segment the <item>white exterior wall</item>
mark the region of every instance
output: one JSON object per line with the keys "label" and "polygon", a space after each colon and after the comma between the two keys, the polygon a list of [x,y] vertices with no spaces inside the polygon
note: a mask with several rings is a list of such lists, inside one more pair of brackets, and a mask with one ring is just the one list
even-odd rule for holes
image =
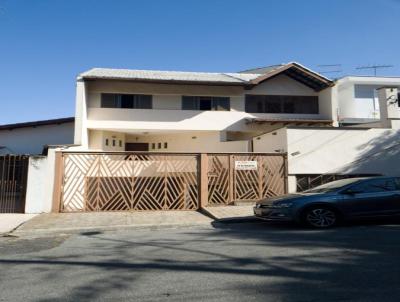
{"label": "white exterior wall", "polygon": [[5,148],[0,149],[0,154],[4,154],[8,153],[15,154],[41,154],[43,149],[44,145],[52,145],[73,144],[74,140],[74,122],[66,123],[33,127],[16,128],[11,130],[0,130],[0,146],[4,146]]}
{"label": "white exterior wall", "polygon": [[287,128],[281,128],[279,129],[253,138],[253,146],[254,152],[287,152]]}
{"label": "white exterior wall", "polygon": [[[277,135],[273,136],[270,134],[263,135],[260,140],[254,140],[254,152],[264,152],[280,148],[286,144],[286,149],[288,153],[288,175],[305,174],[379,174],[393,176],[400,175],[400,130],[388,129],[322,129],[297,129],[285,128],[277,131]],[[289,184],[289,191],[294,192],[296,187],[293,180]]]}
{"label": "white exterior wall", "polygon": [[25,213],[47,213],[51,212],[52,206],[53,194],[55,171],[55,149],[49,149],[47,157],[40,156],[34,157],[30,157],[29,160],[26,197],[25,206]]}
{"label": "white exterior wall", "polygon": [[259,140],[259,144],[254,144],[254,152],[261,152],[270,149],[281,147],[282,142],[286,140],[286,149],[288,153],[288,173],[292,175],[299,174],[333,174],[338,173],[369,174],[400,175],[400,165],[397,164],[400,160],[400,150],[399,146],[400,136],[400,130],[388,129],[331,129],[327,128],[311,129],[299,129],[283,128],[272,140],[270,135],[264,135],[262,140]]}
{"label": "white exterior wall", "polygon": [[[150,135],[131,135],[127,136],[127,142],[130,143],[149,143],[149,150],[157,152],[249,152],[249,141],[244,140],[242,141],[221,141],[221,132],[191,132],[160,135],[148,134]],[[161,143],[161,149],[158,148],[159,143]],[[164,143],[167,143],[167,148],[164,147]],[[151,148],[154,143],[155,145],[155,149]]]}
{"label": "white exterior wall", "polygon": [[337,90],[337,95],[340,119],[352,119],[356,118],[361,119],[380,119],[379,104],[376,90],[384,86],[389,86],[400,87],[400,78],[386,77],[346,77],[338,80],[336,83],[335,89]]}
{"label": "white exterior wall", "polygon": [[[400,138],[400,131],[396,130],[388,129],[346,130],[342,129],[338,130],[289,129],[287,134],[288,140],[289,174],[316,174],[339,173],[365,174],[374,173],[388,175],[400,175],[400,165],[397,164],[400,160],[400,149],[398,145]],[[291,155],[298,152],[298,155]]]}
{"label": "white exterior wall", "polygon": [[88,148],[88,137],[87,116],[87,110],[88,106],[87,104],[88,94],[88,90],[87,85],[83,80],[78,80],[76,84],[76,95],[75,122],[74,143],[77,145],[81,145],[84,149]]}
{"label": "white exterior wall", "polygon": [[[125,143],[126,141],[125,136],[127,136],[123,133],[95,130],[89,130],[89,146],[90,150],[97,151],[125,151]],[[108,140],[108,145],[106,144]]]}

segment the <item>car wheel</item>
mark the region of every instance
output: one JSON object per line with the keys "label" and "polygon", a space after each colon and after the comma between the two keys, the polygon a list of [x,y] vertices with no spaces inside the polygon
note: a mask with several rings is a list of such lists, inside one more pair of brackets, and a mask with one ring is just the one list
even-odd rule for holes
{"label": "car wheel", "polygon": [[338,219],[338,217],[337,213],[333,210],[329,208],[320,206],[322,207],[314,207],[309,209],[305,211],[304,216],[304,221],[310,226],[316,228],[328,228],[333,226],[337,223]]}

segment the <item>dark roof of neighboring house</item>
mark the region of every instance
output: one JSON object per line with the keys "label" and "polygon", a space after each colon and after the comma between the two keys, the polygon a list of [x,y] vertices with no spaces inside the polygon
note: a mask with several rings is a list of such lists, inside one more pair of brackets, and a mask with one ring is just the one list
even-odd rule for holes
{"label": "dark roof of neighboring house", "polygon": [[111,80],[126,80],[140,82],[164,83],[171,84],[175,83],[184,84],[217,85],[232,85],[243,86],[247,88],[253,87],[278,75],[283,74],[307,86],[316,91],[320,91],[326,88],[335,85],[333,81],[295,62],[284,64],[265,67],[248,70],[237,73],[216,73],[194,72],[170,71],[138,70],[100,68],[94,68],[79,75],[78,80],[100,80],[104,79]]}
{"label": "dark roof of neighboring house", "polygon": [[75,117],[68,117],[66,118],[62,118],[47,120],[36,121],[19,123],[10,124],[0,125],[0,130],[11,130],[21,128],[34,127],[50,125],[57,125],[67,123],[71,123],[75,121]]}

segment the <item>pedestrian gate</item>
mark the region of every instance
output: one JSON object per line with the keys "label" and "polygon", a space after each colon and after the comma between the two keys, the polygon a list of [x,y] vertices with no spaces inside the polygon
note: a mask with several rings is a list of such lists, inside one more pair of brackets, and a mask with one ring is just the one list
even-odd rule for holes
{"label": "pedestrian gate", "polygon": [[27,178],[28,167],[29,161],[29,157],[24,155],[2,155],[0,158],[0,213],[24,213]]}

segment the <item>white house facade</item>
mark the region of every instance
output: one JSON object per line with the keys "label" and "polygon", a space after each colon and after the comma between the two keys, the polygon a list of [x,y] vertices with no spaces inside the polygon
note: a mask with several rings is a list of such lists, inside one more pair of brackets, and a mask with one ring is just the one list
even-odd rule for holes
{"label": "white house facade", "polygon": [[[197,209],[205,204],[231,204],[238,200],[253,200],[299,190],[302,179],[324,177],[328,175],[398,175],[400,155],[397,151],[400,134],[399,78],[345,77],[334,82],[297,63],[279,65],[233,73],[219,73],[152,71],[96,68],[78,75],[76,86],[76,115],[72,118],[0,126],[0,151],[4,154],[39,154],[48,149],[44,156],[30,156],[28,164],[25,213],[56,211],[164,210]],[[125,153],[125,151],[141,151],[138,153]]]}
{"label": "white house facade", "polygon": [[237,73],[211,73],[148,71],[104,69],[93,69],[83,73],[78,77],[76,107],[75,143],[85,150],[108,151],[208,152],[252,152],[251,138],[289,124],[298,125],[309,125],[332,126],[337,124],[333,108],[331,92],[332,81],[296,63],[290,63],[263,70],[258,69]]}

